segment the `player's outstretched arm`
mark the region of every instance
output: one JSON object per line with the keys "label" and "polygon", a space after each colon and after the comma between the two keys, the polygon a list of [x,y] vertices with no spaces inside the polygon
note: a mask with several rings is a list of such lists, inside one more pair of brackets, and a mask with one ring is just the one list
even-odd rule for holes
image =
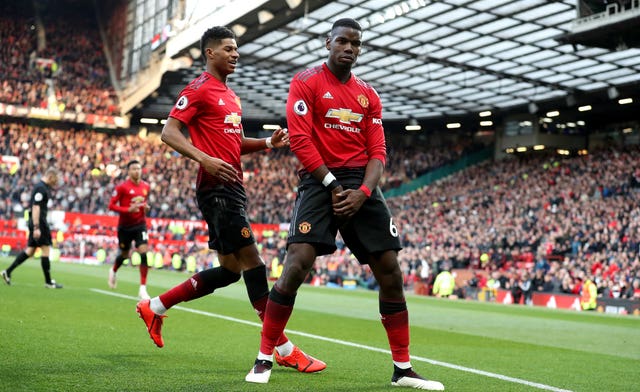
{"label": "player's outstretched arm", "polygon": [[282,148],[290,145],[289,138],[288,130],[285,128],[279,128],[275,130],[270,138],[270,143],[276,148]]}
{"label": "player's outstretched arm", "polygon": [[279,128],[273,132],[272,136],[267,138],[250,138],[244,137],[244,132],[243,134],[241,150],[242,155],[270,148],[281,148],[289,146],[289,137],[287,129]]}

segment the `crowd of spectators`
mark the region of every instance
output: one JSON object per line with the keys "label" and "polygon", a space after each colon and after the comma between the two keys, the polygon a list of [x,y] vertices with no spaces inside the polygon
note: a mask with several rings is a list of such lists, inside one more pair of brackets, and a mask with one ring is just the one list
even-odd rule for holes
{"label": "crowd of spectators", "polygon": [[0,210],[0,215],[9,218],[14,215],[20,215],[33,183],[52,160],[61,169],[63,186],[56,192],[52,208],[73,212],[108,214],[108,204],[115,184],[126,177],[125,165],[129,161],[137,158],[143,165],[143,177],[151,186],[150,202],[151,206],[150,216],[189,219],[199,219],[199,215],[193,196],[196,169],[194,163],[182,158],[161,142],[156,134],[145,135],[111,132],[95,132],[71,129],[66,130],[45,126],[34,126],[23,123],[4,123],[1,128],[2,136],[1,151],[3,155],[18,156],[22,167],[16,175],[2,174],[2,198],[7,201]]}
{"label": "crowd of spectators", "polygon": [[[406,195],[388,200],[401,234],[404,249],[399,256],[408,289],[418,283],[431,284],[444,266],[481,271],[456,291],[460,295],[483,288],[511,290],[527,300],[534,291],[579,294],[585,280],[594,280],[601,296],[620,298],[640,298],[640,178],[638,146],[622,146],[593,151],[587,156],[563,158],[543,153],[477,165]],[[143,163],[143,178],[151,184],[149,217],[201,219],[194,197],[196,163],[179,156],[160,141],[157,134],[141,135],[117,131],[110,133],[10,122],[0,124],[0,154],[20,157],[21,167],[14,175],[4,169],[0,175],[0,220],[22,216],[34,182],[48,165],[55,164],[63,171],[63,186],[55,192],[52,209],[108,215],[107,205],[114,186],[125,177],[123,168],[131,158]],[[0,5],[0,103],[46,109],[53,101],[60,110],[107,115],[118,115],[117,96],[111,84],[101,39],[93,21],[96,17],[83,8],[56,7],[56,2],[44,3],[37,13],[30,2],[6,2]],[[288,150],[272,151],[242,157],[250,220],[256,223],[288,222],[296,193],[298,161]],[[393,188],[462,157],[480,147],[464,141],[426,148],[420,145],[390,146],[386,172],[380,183],[384,190]],[[338,238],[338,252],[317,260],[309,283],[344,286],[347,281],[373,290],[377,287],[369,268],[360,266]],[[260,247],[265,260],[284,260],[284,236],[278,235],[265,238]],[[78,247],[68,243],[69,252]],[[199,249],[181,250],[192,253]]]}
{"label": "crowd of spectators", "polygon": [[[498,289],[510,290],[517,301],[521,295],[527,304],[535,291],[580,295],[583,283],[588,279],[596,283],[599,295],[609,298],[626,298],[640,300],[640,172],[638,168],[639,146],[603,148],[586,156],[561,158],[552,153],[527,155],[496,162],[492,161],[465,170],[414,192],[388,200],[402,237],[403,250],[399,257],[407,288],[419,285],[432,286],[436,276],[444,269],[475,270],[471,279],[460,281],[454,291],[455,297],[463,297],[483,289],[494,291]],[[343,285],[347,281],[357,281],[360,286],[375,289],[376,285],[367,266],[362,268],[338,240],[339,249],[335,254],[318,258],[309,283]]]}
{"label": "crowd of spectators", "polygon": [[[53,58],[60,66],[62,70],[54,75],[56,90],[56,100],[61,107],[71,111],[104,115],[118,115],[117,97],[110,80],[108,68],[101,38],[96,28],[95,15],[91,10],[83,10],[82,14],[78,15],[78,10],[68,7],[62,7],[43,14],[43,20],[47,37],[47,45],[38,53],[38,57]],[[75,20],[69,24],[68,20]]]}
{"label": "crowd of spectators", "polygon": [[48,87],[43,76],[34,65],[34,60],[36,48],[36,35],[33,14],[29,15],[25,10],[14,2],[4,2],[0,7],[0,52],[0,79],[1,83],[0,98],[0,103],[15,104],[15,105],[41,108],[47,106],[47,95]]}
{"label": "crowd of spectators", "polygon": [[[32,184],[52,159],[62,169],[64,185],[56,193],[53,207],[66,211],[102,214],[109,214],[107,207],[114,185],[125,178],[126,174],[123,169],[127,162],[133,159],[139,160],[143,167],[143,177],[151,186],[149,217],[191,220],[200,219],[200,213],[195,203],[195,187],[197,166],[193,161],[183,158],[160,141],[158,134],[152,133],[142,135],[115,131],[98,132],[81,129],[61,129],[50,126],[31,125],[23,122],[0,123],[0,154],[15,156],[20,159],[22,167],[15,177],[3,172],[0,182],[3,186],[0,205],[0,216],[9,219],[15,215],[20,215]],[[287,148],[242,156],[244,182],[248,199],[248,213],[253,223],[279,223],[288,221],[292,211],[298,179],[296,171],[300,166],[294,155]],[[389,162],[388,173],[404,173],[406,169],[402,159]],[[401,156],[414,153],[397,150],[396,155]],[[408,179],[416,174],[412,172],[401,175]]]}
{"label": "crowd of spectators", "polygon": [[108,68],[99,33],[96,27],[95,14],[83,6],[75,7],[58,7],[56,2],[38,3],[41,8],[36,14],[30,2],[5,2],[0,7],[0,38],[3,44],[0,48],[0,77],[2,81],[0,93],[0,103],[46,109],[55,104],[57,110],[100,115],[119,115],[118,101],[116,93],[110,81]]}
{"label": "crowd of spectators", "polygon": [[[408,289],[415,284],[432,282],[445,263],[455,269],[483,270],[485,279],[477,279],[470,285],[509,289],[522,285],[536,290],[579,294],[582,282],[588,278],[595,280],[601,294],[613,297],[625,296],[640,276],[640,204],[640,171],[636,170],[639,149],[636,145],[592,151],[589,155],[563,158],[550,153],[524,155],[471,167],[411,193],[388,200],[401,234],[403,249],[399,257]],[[0,217],[9,219],[21,215],[33,183],[52,159],[62,169],[64,185],[56,191],[52,208],[68,211],[107,214],[108,201],[115,184],[125,178],[123,168],[130,159],[139,159],[143,165],[143,178],[151,184],[150,216],[191,220],[201,219],[193,197],[197,164],[178,155],[160,141],[157,134],[148,135],[107,133],[33,126],[22,123],[4,123],[1,128],[1,154],[19,156],[22,167],[14,176],[4,172],[0,178]],[[294,202],[298,163],[293,155],[284,149],[243,156],[244,178],[249,200],[249,213],[253,223],[287,223]],[[374,289],[376,285],[369,268],[360,266],[338,238],[339,250],[333,255],[319,258],[309,283],[342,285],[347,282]],[[284,260],[284,235],[265,238],[261,247],[265,260]],[[399,156],[411,157],[430,153],[412,149],[397,149],[390,160],[386,173],[398,173],[406,168]],[[190,236],[203,233],[185,233]]]}
{"label": "crowd of spectators", "polygon": [[422,145],[395,146],[388,142],[387,171],[380,182],[380,186],[383,191],[397,187],[404,183],[410,182],[428,172],[439,168],[456,161],[465,155],[484,148],[484,145],[480,143],[473,143],[471,139],[463,139],[459,140],[451,141],[426,148]]}
{"label": "crowd of spectators", "polygon": [[410,276],[427,263],[437,272],[443,263],[449,263],[455,268],[470,268],[484,270],[496,288],[513,289],[539,275],[552,283],[531,285],[533,290],[579,294],[583,281],[589,278],[595,281],[601,294],[612,297],[629,294],[634,281],[640,279],[640,173],[638,169],[638,145],[618,148],[614,147],[593,151],[589,155],[563,159],[551,154],[524,155],[517,158],[483,164],[463,171],[412,193],[389,200],[401,230],[404,246],[415,254],[408,260],[409,252],[402,252],[402,259],[407,262],[404,273]]}

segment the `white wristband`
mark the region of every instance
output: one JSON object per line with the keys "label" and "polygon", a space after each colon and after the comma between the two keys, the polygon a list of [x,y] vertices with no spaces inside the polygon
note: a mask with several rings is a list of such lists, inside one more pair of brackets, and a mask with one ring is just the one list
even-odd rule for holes
{"label": "white wristband", "polygon": [[323,186],[327,187],[328,186],[334,181],[336,180],[336,177],[330,172],[328,172],[325,176],[322,181]]}
{"label": "white wristband", "polygon": [[269,137],[265,139],[266,147],[269,148],[274,148],[274,145],[272,144],[271,137]]}

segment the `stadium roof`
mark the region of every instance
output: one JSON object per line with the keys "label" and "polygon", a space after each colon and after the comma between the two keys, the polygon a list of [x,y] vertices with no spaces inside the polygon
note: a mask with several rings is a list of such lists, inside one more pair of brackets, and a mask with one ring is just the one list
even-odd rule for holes
{"label": "stadium roof", "polygon": [[[235,24],[247,27],[246,33],[239,35],[240,67],[228,81],[243,101],[243,119],[283,121],[289,81],[295,72],[324,61],[328,55],[323,42],[334,20],[351,16],[363,25],[363,51],[353,71],[375,87],[383,99],[385,120],[431,119],[473,115],[486,110],[505,112],[516,110],[531,112],[549,102],[567,107],[590,103],[596,98],[605,101],[637,92],[640,84],[640,48],[616,50],[560,42],[558,38],[570,32],[572,23],[577,16],[576,1],[508,0],[369,0],[307,1],[292,10],[284,0],[274,0],[237,20]],[[144,101],[139,116],[166,117],[180,89],[204,69],[197,61],[193,68],[167,74],[157,95]],[[268,10],[272,18],[261,22],[256,17],[259,10]]]}

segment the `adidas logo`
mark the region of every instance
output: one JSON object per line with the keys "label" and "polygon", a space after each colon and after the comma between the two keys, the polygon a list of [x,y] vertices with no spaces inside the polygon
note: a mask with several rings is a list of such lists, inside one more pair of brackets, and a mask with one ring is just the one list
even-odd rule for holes
{"label": "adidas logo", "polygon": [[224,101],[220,98],[218,102],[219,107],[220,106],[224,106],[225,105]]}
{"label": "adidas logo", "polygon": [[333,99],[333,97],[330,93],[330,92],[327,91],[323,96],[323,98],[328,99]]}

